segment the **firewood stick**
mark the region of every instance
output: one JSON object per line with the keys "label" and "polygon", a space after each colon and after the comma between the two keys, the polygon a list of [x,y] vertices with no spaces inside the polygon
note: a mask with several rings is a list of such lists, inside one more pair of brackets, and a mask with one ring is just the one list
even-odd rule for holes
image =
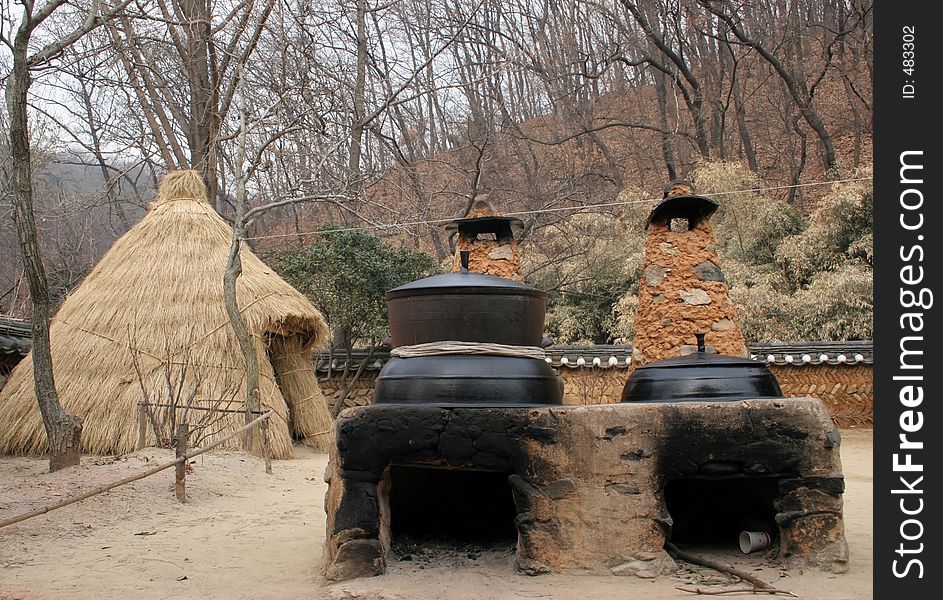
{"label": "firewood stick", "polygon": [[726,574],[732,575],[752,584],[757,591],[772,593],[783,593],[792,594],[779,589],[764,581],[750,574],[730,566],[707,559],[686,553],[677,548],[674,544],[667,542],[665,547],[674,557],[690,563],[699,565],[713,569]]}
{"label": "firewood stick", "polygon": [[[175,484],[175,495],[178,501],[182,502],[186,502],[186,461],[176,461]],[[177,425],[175,451],[175,455],[179,458],[186,456],[189,436],[189,425],[186,423],[181,423]]]}
{"label": "firewood stick", "polygon": [[726,595],[749,594],[755,595],[758,594],[781,595],[786,595],[792,597],[798,597],[794,594],[784,590],[780,590],[775,588],[769,589],[746,588],[740,589],[714,590],[709,591],[699,588],[691,589],[680,587],[676,587],[677,590],[693,594],[702,595],[712,595],[717,596]]}
{"label": "firewood stick", "polygon": [[249,429],[256,426],[273,415],[273,411],[269,411],[212,444],[203,448],[190,452],[179,458],[147,470],[139,474],[131,476],[56,503],[48,505],[39,509],[0,521],[0,528],[20,522],[58,509],[110,490],[125,484],[139,480],[193,458],[211,450]]}

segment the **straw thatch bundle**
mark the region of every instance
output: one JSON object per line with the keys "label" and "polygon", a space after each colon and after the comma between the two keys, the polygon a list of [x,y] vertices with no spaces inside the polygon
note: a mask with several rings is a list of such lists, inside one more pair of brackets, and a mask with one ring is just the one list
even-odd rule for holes
{"label": "straw thatch bundle", "polygon": [[317,385],[312,387],[309,382],[317,379],[310,354],[303,351],[302,342],[296,335],[291,337],[280,337],[272,341],[269,352],[278,387],[286,401],[291,407],[290,420],[291,431],[297,436],[304,437],[307,444],[326,453],[332,440],[332,420],[325,398]]}
{"label": "straw thatch bundle", "polygon": [[[145,396],[169,404],[171,394],[178,394],[182,405],[192,394],[194,406],[244,408],[244,361],[225,311],[222,283],[233,231],[208,203],[202,178],[194,171],[174,171],[165,176],[147,216],[116,242],[80,286],[64,301],[51,326],[50,336],[56,384],[63,407],[83,420],[83,451],[95,454],[122,453],[134,450],[138,439],[138,406]],[[280,349],[280,362],[286,362],[285,352],[294,352],[293,364],[307,363],[312,348],[327,339],[328,329],[321,314],[308,301],[245,247],[241,253],[243,271],[237,282],[237,300],[259,355],[261,410],[275,409],[269,432],[274,457],[290,457],[289,405],[278,386],[268,351],[274,342]],[[32,361],[28,355],[13,372],[0,394],[0,453],[41,453],[47,451],[46,437],[33,390]],[[330,416],[311,371],[290,374],[291,399],[306,399],[300,420],[295,414],[295,428],[301,435],[318,434],[329,427]],[[245,422],[242,414],[224,414],[205,431],[204,442],[211,442]],[[241,447],[239,438],[228,442],[229,447]],[[202,415],[192,411],[193,421]]]}

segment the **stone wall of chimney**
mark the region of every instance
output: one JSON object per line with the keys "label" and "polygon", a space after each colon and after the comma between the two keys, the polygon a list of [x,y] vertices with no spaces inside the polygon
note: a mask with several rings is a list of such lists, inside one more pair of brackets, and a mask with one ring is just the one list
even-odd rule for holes
{"label": "stone wall of chimney", "polygon": [[706,333],[707,351],[734,356],[749,356],[736,311],[728,296],[728,290],[716,250],[715,240],[710,222],[703,220],[692,229],[683,231],[672,231],[669,223],[654,223],[649,226],[645,243],[643,277],[641,282],[633,343],[633,363],[639,365],[662,359],[680,356],[696,351],[695,333]]}
{"label": "stone wall of chimney", "polygon": [[489,274],[520,282],[524,279],[521,267],[521,256],[517,241],[500,242],[496,240],[484,240],[460,235],[456,245],[456,251],[453,261],[451,271],[458,272],[461,268],[459,252],[465,250],[469,251],[469,270],[473,272]]}

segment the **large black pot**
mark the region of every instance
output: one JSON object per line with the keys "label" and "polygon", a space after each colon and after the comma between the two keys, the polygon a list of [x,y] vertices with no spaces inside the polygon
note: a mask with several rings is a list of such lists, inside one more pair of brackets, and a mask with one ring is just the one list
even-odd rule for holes
{"label": "large black pot", "polygon": [[375,384],[374,404],[427,404],[443,406],[496,407],[543,405],[562,405],[562,386],[552,367],[543,360],[531,358],[479,355],[443,355],[411,358],[391,358],[381,371]]}
{"label": "large black pot", "polygon": [[463,271],[420,279],[389,291],[386,295],[392,343],[394,347],[447,340],[529,346],[540,346],[543,335],[547,293],[512,280],[490,275]]}
{"label": "large black pot", "polygon": [[698,352],[683,357],[661,360],[636,368],[627,381],[623,391],[622,402],[732,401],[745,399],[782,398],[782,392],[776,378],[765,364],[748,359],[702,352]]}

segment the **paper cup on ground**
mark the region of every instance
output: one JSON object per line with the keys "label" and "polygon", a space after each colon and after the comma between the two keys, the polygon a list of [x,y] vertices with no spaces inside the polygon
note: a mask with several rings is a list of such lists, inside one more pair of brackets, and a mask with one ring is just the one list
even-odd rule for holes
{"label": "paper cup on ground", "polygon": [[739,545],[741,550],[745,555],[769,547],[771,542],[769,534],[763,531],[742,531],[739,536]]}

